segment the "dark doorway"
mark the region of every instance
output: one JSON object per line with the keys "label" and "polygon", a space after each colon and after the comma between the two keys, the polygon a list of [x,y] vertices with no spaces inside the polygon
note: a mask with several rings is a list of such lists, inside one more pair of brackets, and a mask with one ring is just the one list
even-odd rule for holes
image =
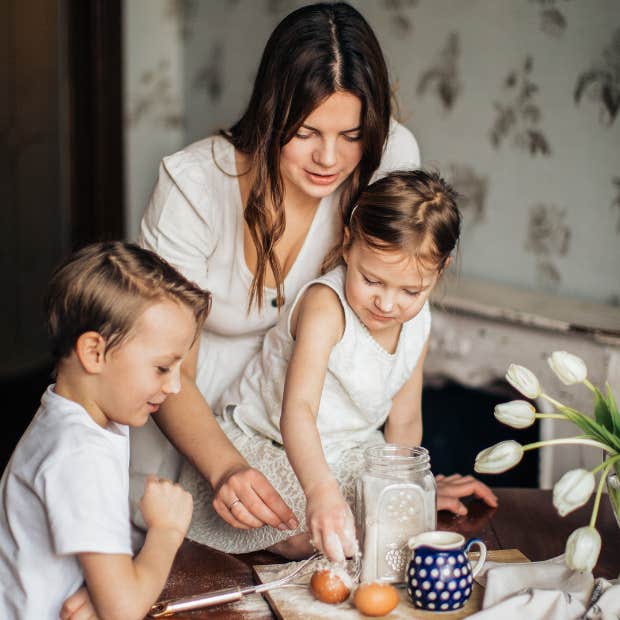
{"label": "dark doorway", "polygon": [[71,250],[97,239],[122,238],[124,215],[123,198],[121,0],[8,0],[0,4],[0,91],[6,95],[0,98],[0,238],[0,290],[0,339],[3,354],[0,363],[0,398],[8,413],[0,443],[0,465],[4,465],[16,442],[34,414],[41,392],[50,381],[51,370],[42,305],[43,294],[51,271]]}
{"label": "dark doorway", "polygon": [[[455,473],[472,474],[475,457],[479,451],[505,439],[513,439],[523,444],[539,440],[539,429],[537,424],[527,429],[517,430],[499,423],[492,414],[496,404],[520,398],[506,387],[505,391],[501,388],[491,391],[469,389],[455,383],[448,383],[440,388],[425,388],[423,392],[423,415],[424,423],[423,444],[430,451],[432,472],[447,474]],[[490,486],[538,487],[538,450],[526,452],[520,464],[505,473],[497,475],[475,475]]]}

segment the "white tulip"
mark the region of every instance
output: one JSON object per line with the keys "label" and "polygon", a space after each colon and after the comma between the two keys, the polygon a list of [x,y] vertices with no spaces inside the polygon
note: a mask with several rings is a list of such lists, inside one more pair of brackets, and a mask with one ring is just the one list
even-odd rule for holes
{"label": "white tulip", "polygon": [[570,535],[567,541],[565,551],[565,562],[568,567],[574,570],[591,572],[596,564],[600,553],[601,545],[601,538],[598,532],[594,527],[586,526],[577,529]]}
{"label": "white tulip", "polygon": [[541,389],[540,384],[535,374],[525,367],[511,363],[506,374],[506,379],[510,385],[511,385],[525,396],[531,399],[537,398],[541,393]]}
{"label": "white tulip", "polygon": [[555,485],[553,491],[553,503],[559,514],[562,517],[585,504],[591,496],[595,486],[595,477],[593,473],[584,469],[575,469],[567,472],[561,478]]}
{"label": "white tulip", "polygon": [[504,472],[519,463],[523,456],[523,447],[517,442],[513,440],[506,440],[492,446],[480,452],[476,458],[474,468],[477,473],[490,473],[495,474]]}
{"label": "white tulip", "polygon": [[555,351],[547,360],[550,367],[562,382],[566,385],[572,385],[578,383],[582,383],[587,377],[587,368],[585,362],[579,357],[565,351]]}
{"label": "white tulip", "polygon": [[529,402],[522,400],[516,400],[499,404],[494,408],[494,414],[497,420],[506,425],[519,429],[529,427],[534,423],[536,410]]}

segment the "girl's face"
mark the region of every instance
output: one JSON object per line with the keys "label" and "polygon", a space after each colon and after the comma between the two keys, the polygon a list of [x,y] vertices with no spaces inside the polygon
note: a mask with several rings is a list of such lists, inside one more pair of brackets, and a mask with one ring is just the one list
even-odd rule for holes
{"label": "girl's face", "polygon": [[439,276],[437,269],[430,269],[410,254],[405,252],[377,250],[358,240],[343,252],[347,268],[345,287],[345,292],[348,303],[372,335],[387,330],[400,329],[400,325],[414,317],[419,313],[435,285]]}
{"label": "girl's face", "polygon": [[309,198],[320,199],[332,193],[354,170],[362,158],[361,113],[361,101],[356,96],[346,92],[336,92],[323,101],[304,121],[297,133],[282,149],[280,164],[287,199],[307,200]]}

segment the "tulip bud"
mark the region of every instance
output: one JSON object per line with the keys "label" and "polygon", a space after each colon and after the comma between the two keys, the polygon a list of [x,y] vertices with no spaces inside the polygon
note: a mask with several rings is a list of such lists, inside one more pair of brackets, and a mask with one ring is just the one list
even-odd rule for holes
{"label": "tulip bud", "polygon": [[522,366],[511,363],[506,374],[506,379],[510,385],[511,385],[525,396],[531,399],[537,398],[541,394],[541,389],[539,381],[532,371]]}
{"label": "tulip bud", "polygon": [[574,570],[591,572],[597,562],[601,547],[601,538],[598,532],[594,527],[586,526],[577,529],[570,535],[567,541],[565,551],[565,562],[568,567]]}
{"label": "tulip bud", "polygon": [[513,440],[506,440],[492,446],[480,452],[476,458],[474,468],[477,473],[490,473],[495,474],[504,472],[519,463],[523,455],[523,447],[517,442]]}
{"label": "tulip bud", "polygon": [[494,412],[496,419],[509,426],[519,429],[529,427],[534,423],[536,410],[529,402],[522,400],[515,400],[509,402],[496,405]]}
{"label": "tulip bud", "polygon": [[588,501],[595,487],[595,475],[586,469],[575,469],[567,472],[561,478],[555,485],[553,491],[553,503],[559,514],[562,517],[583,505]]}
{"label": "tulip bud", "polygon": [[578,383],[582,383],[587,377],[587,367],[583,360],[579,357],[565,351],[556,351],[547,359],[549,366],[562,382],[566,385],[572,385]]}

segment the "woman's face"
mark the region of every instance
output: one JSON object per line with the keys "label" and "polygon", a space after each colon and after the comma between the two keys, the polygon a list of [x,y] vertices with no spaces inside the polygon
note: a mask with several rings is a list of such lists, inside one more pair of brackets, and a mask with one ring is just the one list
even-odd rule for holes
{"label": "woman's face", "polygon": [[320,199],[332,193],[353,171],[361,160],[362,152],[361,117],[361,100],[349,92],[336,92],[323,101],[304,121],[296,134],[281,150],[280,169],[284,182],[286,199]]}

